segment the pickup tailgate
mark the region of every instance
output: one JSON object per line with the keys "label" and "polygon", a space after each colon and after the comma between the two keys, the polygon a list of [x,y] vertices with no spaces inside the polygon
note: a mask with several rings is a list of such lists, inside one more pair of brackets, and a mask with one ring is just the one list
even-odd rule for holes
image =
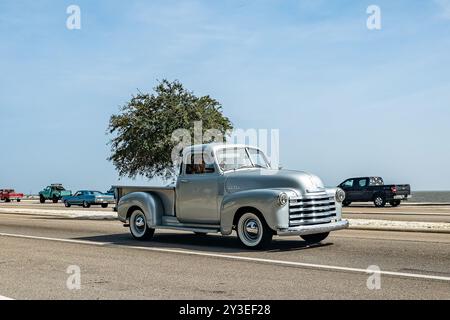
{"label": "pickup tailgate", "polygon": [[393,185],[391,188],[392,191],[392,188],[397,191],[393,192],[394,198],[399,199],[406,199],[410,197],[411,193],[411,189],[409,184],[404,184],[402,185]]}

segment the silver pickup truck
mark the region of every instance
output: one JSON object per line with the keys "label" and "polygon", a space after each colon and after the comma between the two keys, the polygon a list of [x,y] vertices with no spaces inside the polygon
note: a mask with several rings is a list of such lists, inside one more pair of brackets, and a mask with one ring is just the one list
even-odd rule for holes
{"label": "silver pickup truck", "polygon": [[305,172],[276,169],[272,169],[264,153],[257,148],[243,145],[217,144],[207,144],[187,147],[182,151],[182,163],[176,184],[172,187],[148,187],[116,186],[117,206],[119,220],[129,227],[133,237],[139,240],[149,239],[153,236],[155,229],[174,229],[188,231],[201,235],[212,233],[219,233],[229,235],[235,230],[240,241],[245,247],[259,249],[267,247],[271,242],[273,235],[285,236],[300,235],[306,242],[315,243],[324,240],[331,231],[348,228],[348,221],[342,219],[341,214],[342,203],[345,198],[345,192],[338,188],[325,188],[321,180],[316,176]]}

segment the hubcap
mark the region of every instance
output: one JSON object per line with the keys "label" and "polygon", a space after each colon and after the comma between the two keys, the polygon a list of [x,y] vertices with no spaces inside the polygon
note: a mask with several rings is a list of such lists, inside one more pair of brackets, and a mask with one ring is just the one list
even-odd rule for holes
{"label": "hubcap", "polygon": [[247,219],[244,224],[244,234],[246,237],[248,239],[253,241],[257,239],[259,235],[259,227],[257,221],[254,219]]}
{"label": "hubcap", "polygon": [[146,225],[145,218],[140,214],[138,215],[137,215],[134,221],[134,223],[135,229],[137,233],[141,234],[145,232]]}
{"label": "hubcap", "polygon": [[376,201],[377,205],[381,205],[382,203],[382,199],[378,197],[377,199],[376,197]]}
{"label": "hubcap", "polygon": [[138,218],[137,216],[136,222],[136,226],[139,227],[143,227],[144,225],[144,220],[140,215]]}

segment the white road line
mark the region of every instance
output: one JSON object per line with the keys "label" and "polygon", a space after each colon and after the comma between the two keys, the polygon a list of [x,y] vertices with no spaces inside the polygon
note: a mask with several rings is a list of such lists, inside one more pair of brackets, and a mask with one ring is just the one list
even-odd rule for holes
{"label": "white road line", "polygon": [[367,211],[363,212],[359,211],[349,211],[345,210],[344,209],[343,214],[349,214],[370,215],[408,215],[412,216],[416,215],[418,216],[422,215],[427,216],[425,215],[438,216],[450,216],[450,212],[446,211],[447,212],[405,212],[385,211]]}
{"label": "white road line", "polygon": [[8,297],[2,296],[0,294],[0,300],[15,300],[13,299]]}
{"label": "white road line", "polygon": [[209,252],[200,252],[185,250],[159,248],[119,245],[106,242],[97,242],[82,240],[42,237],[16,234],[0,233],[0,236],[7,237],[50,241],[57,242],[98,246],[111,246],[123,248],[156,252],[169,253],[216,258],[240,261],[256,262],[268,264],[309,268],[313,269],[330,270],[350,272],[365,274],[377,274],[401,277],[446,281],[450,281],[450,277],[410,273],[386,271],[376,271],[359,268],[345,267],[328,265],[305,263],[290,261],[277,260],[240,256],[220,254]]}

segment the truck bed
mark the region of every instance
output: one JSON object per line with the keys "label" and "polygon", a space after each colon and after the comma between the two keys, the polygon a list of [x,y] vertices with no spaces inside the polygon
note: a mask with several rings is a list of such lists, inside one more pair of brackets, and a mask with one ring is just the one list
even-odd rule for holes
{"label": "truck bed", "polygon": [[164,216],[175,216],[175,187],[151,186],[113,186],[116,190],[116,200],[118,205],[120,198],[127,194],[134,192],[142,192],[151,193],[155,194],[159,196],[163,203],[164,209]]}

